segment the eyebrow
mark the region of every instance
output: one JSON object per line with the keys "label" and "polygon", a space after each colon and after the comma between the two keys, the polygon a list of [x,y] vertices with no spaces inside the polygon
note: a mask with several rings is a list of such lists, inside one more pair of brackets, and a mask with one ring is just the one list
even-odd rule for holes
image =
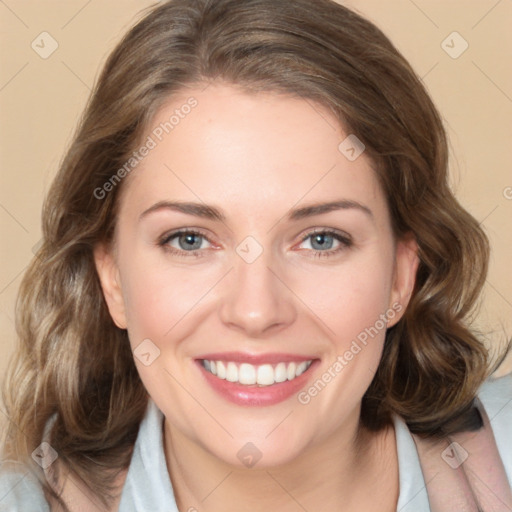
{"label": "eyebrow", "polygon": [[341,200],[325,203],[316,203],[292,210],[288,216],[288,220],[297,220],[308,217],[322,214],[341,209],[355,209],[363,212],[370,217],[373,218],[373,213],[370,208],[356,201],[352,200],[343,199]]}
{"label": "eyebrow", "polygon": [[[164,210],[170,210],[211,220],[221,221],[222,222],[226,221],[226,217],[221,210],[213,206],[194,202],[168,201],[159,201],[140,214],[139,221],[148,215],[154,212]],[[322,214],[337,210],[342,210],[355,209],[364,213],[373,219],[373,212],[366,206],[356,201],[352,200],[344,199],[325,203],[315,203],[289,211],[287,217],[288,221],[296,221],[308,217]]]}
{"label": "eyebrow", "polygon": [[143,212],[139,217],[139,221],[151,213],[163,210],[172,210],[186,214],[208,219],[221,221],[225,221],[225,217],[218,208],[201,203],[174,201],[159,201]]}

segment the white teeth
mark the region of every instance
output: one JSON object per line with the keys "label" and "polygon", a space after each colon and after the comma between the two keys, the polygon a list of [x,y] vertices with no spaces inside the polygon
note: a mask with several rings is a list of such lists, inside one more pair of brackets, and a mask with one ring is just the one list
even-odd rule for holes
{"label": "white teeth", "polygon": [[276,367],[275,369],[275,373],[274,378],[275,378],[275,382],[279,383],[287,380],[287,367],[285,363],[279,363]]}
{"label": "white teeth", "polygon": [[230,361],[227,365],[226,376],[226,380],[232,382],[238,382],[238,368],[236,364]]}
{"label": "white teeth", "polygon": [[222,361],[218,361],[214,363],[216,364],[217,376],[221,379],[226,379],[226,369],[224,364]]}
{"label": "white teeth", "polygon": [[264,364],[266,365],[259,366],[257,372],[257,383],[260,385],[266,386],[274,384],[275,380],[274,375],[274,370],[270,364]]}
{"label": "white teeth", "polygon": [[228,362],[208,360],[203,360],[203,365],[206,370],[219,378],[232,382],[237,382],[244,385],[249,385],[268,386],[288,380],[292,380],[299,376],[307,370],[313,361],[311,360],[298,363],[293,362],[287,363],[281,362],[274,366],[270,364],[265,364],[257,366],[247,363],[242,363],[238,366],[235,362]]}
{"label": "white teeth", "polygon": [[288,380],[293,380],[294,377],[295,379],[296,373],[296,364],[292,362],[291,364],[290,362],[287,368],[287,376]]}
{"label": "white teeth", "polygon": [[[241,384],[252,385],[256,383],[256,371],[254,365],[244,363],[240,365],[239,372],[239,381]],[[232,364],[234,363],[229,363]]]}
{"label": "white teeth", "polygon": [[307,368],[307,362],[301,362],[297,367],[296,372],[296,376],[298,376],[302,374]]}

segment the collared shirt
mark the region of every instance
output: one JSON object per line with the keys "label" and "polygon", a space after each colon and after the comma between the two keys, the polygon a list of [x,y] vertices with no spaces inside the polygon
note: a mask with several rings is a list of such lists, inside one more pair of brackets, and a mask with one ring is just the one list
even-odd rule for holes
{"label": "collared shirt", "polygon": [[[154,402],[149,400],[146,413],[141,423],[127,475],[122,491],[119,512],[178,512],[166,463],[163,440],[163,415]],[[394,423],[397,449],[400,487],[397,512],[430,512],[426,488],[415,444],[407,425],[396,414],[393,418]],[[496,442],[509,481],[512,486],[512,373],[502,378],[485,381],[480,389],[478,395],[489,417]],[[29,472],[20,470],[19,472],[3,472],[0,478],[0,512],[51,512],[38,483]],[[189,510],[200,509],[200,504],[190,504]]]}

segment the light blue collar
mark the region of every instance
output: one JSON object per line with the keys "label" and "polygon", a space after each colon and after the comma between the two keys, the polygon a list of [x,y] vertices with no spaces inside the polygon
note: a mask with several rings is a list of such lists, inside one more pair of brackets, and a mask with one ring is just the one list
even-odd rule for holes
{"label": "light blue collar", "polygon": [[138,512],[142,511],[161,512],[179,512],[174,497],[170,478],[166,464],[163,440],[163,415],[152,399],[149,399],[146,414],[141,423],[130,465],[122,492],[119,510],[123,512]]}

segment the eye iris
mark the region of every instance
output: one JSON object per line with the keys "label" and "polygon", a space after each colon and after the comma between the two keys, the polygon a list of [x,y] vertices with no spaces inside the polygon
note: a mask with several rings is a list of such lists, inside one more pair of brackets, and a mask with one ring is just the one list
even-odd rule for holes
{"label": "eye iris", "polygon": [[[328,234],[317,234],[313,236],[312,247],[315,249],[331,249],[333,244],[333,236]],[[319,247],[315,247],[315,243],[319,243]],[[328,241],[325,240],[327,239]]]}
{"label": "eye iris", "polygon": [[201,245],[201,240],[199,235],[192,233],[186,233],[188,234],[183,234],[179,236],[179,242],[180,248],[187,250],[188,249],[192,250],[199,249]]}

